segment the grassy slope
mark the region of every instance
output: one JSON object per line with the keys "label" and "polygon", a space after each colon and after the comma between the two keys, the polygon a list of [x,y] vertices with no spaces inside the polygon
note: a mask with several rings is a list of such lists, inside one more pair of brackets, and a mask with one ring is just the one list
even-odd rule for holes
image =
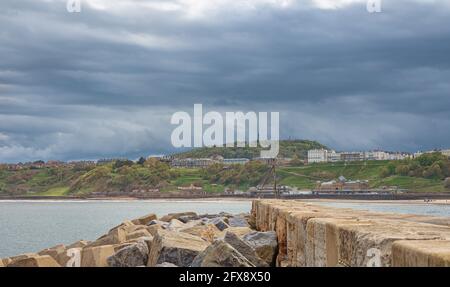
{"label": "grassy slope", "polygon": [[26,193],[29,195],[42,196],[63,196],[69,194],[69,187],[72,181],[82,175],[85,171],[76,170],[68,168],[62,168],[58,169],[54,168],[43,168],[45,169],[33,170],[5,171],[1,169],[0,173],[0,193],[5,193],[6,191],[10,191],[9,193],[20,195]]}
{"label": "grassy slope", "polygon": [[[118,171],[114,173],[109,165],[96,167],[91,170],[78,170],[66,168],[52,169],[10,171],[0,170],[0,193],[37,195],[35,196],[62,196],[70,194],[89,194],[90,192],[108,188],[107,184],[119,180],[122,175]],[[439,180],[395,175],[383,178],[381,174],[382,169],[388,165],[389,161],[370,161],[366,162],[313,164],[305,166],[287,167],[278,167],[277,172],[280,184],[294,186],[303,189],[313,188],[318,180],[324,180],[335,179],[342,175],[348,179],[357,180],[369,180],[370,187],[395,186],[413,191],[428,192],[450,191],[444,189],[443,182]],[[163,191],[176,191],[178,186],[188,186],[192,183],[201,183],[206,192],[222,192],[226,186],[222,184],[212,184],[203,177],[204,170],[197,169],[173,169],[169,172],[174,174],[169,178],[161,189]],[[152,178],[155,174],[154,170],[142,167],[133,167],[127,175],[135,174],[130,181],[134,183],[138,182],[143,186],[155,186]],[[250,186],[244,179],[237,188],[245,190]],[[68,188],[81,181],[78,189]]]}
{"label": "grassy slope", "polygon": [[420,178],[396,175],[385,178],[380,177],[381,169],[389,162],[385,161],[367,161],[369,162],[348,163],[350,164],[340,163],[315,164],[299,167],[293,167],[279,168],[278,175],[281,179],[281,184],[294,186],[306,189],[314,187],[317,180],[324,180],[316,176],[316,173],[325,171],[331,173],[336,178],[342,175],[348,179],[355,180],[369,180],[370,187],[393,186],[397,186],[403,189],[408,189],[412,191],[445,191],[441,180]]}
{"label": "grassy slope", "polygon": [[58,187],[52,188],[46,191],[33,194],[35,196],[64,196],[69,194],[69,187],[67,186],[63,187]]}

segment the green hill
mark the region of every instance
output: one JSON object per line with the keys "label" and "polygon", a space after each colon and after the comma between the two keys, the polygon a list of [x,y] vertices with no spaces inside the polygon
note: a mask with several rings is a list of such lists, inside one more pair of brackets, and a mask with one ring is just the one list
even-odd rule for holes
{"label": "green hill", "polygon": [[[112,163],[89,166],[80,168],[67,166],[42,168],[38,169],[28,168],[17,170],[0,169],[0,195],[58,196],[73,195],[88,195],[94,192],[130,192],[134,190],[151,189],[157,188],[162,192],[177,192],[177,187],[194,185],[203,187],[205,192],[222,192],[226,187],[230,187],[245,190],[252,186],[258,185],[265,176],[269,168],[266,164],[256,161],[251,161],[244,165],[234,165],[226,167],[217,163],[205,169],[194,169],[172,168],[167,164],[152,157],[138,164],[128,160],[119,160]],[[369,185],[374,188],[386,186],[394,186],[412,191],[429,192],[437,192],[450,191],[450,160],[446,157],[439,153],[431,153],[412,160],[392,161],[380,161],[321,163],[306,165],[299,161],[295,161],[289,166],[281,166],[277,168],[277,180],[279,184],[305,189],[313,188],[318,181],[326,181],[336,179],[341,175],[352,180],[369,180]],[[303,153],[305,147],[309,144],[315,147],[322,146],[318,143],[305,141],[284,141],[282,145],[284,149],[284,156],[293,157]],[[203,157],[216,154],[216,150],[207,151],[203,149],[194,151]]]}
{"label": "green hill", "polygon": [[[226,147],[203,147],[201,148],[196,148],[185,152],[174,154],[175,157],[180,158],[208,158],[215,155],[219,155],[225,158],[247,158],[252,159],[260,156],[261,147],[234,147],[230,148]],[[294,158],[305,159],[307,156],[307,150],[314,149],[328,148],[317,141],[301,140],[280,140],[280,146],[279,157],[288,158]]]}

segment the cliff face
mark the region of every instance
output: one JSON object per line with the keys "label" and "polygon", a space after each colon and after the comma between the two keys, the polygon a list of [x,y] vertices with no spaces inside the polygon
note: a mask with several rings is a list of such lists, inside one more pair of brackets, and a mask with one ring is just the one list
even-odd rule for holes
{"label": "cliff face", "polygon": [[252,209],[252,213],[256,221],[256,228],[261,231],[276,231],[279,251],[276,260],[276,266],[427,266],[450,266],[450,219],[424,216],[377,213],[347,209],[325,207],[308,203],[296,201],[270,200],[254,200]]}

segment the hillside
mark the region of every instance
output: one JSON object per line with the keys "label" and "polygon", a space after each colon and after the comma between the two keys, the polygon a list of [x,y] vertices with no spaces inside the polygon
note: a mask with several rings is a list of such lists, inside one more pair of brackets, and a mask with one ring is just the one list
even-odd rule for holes
{"label": "hillside", "polygon": [[[266,174],[269,167],[258,161],[252,161],[245,165],[224,166],[220,164],[215,164],[205,169],[190,169],[172,168],[166,163],[152,158],[138,164],[128,160],[120,160],[112,163],[80,168],[72,167],[56,167],[36,169],[25,169],[13,171],[0,169],[0,195],[58,196],[71,195],[87,195],[98,192],[104,193],[131,192],[135,190],[158,189],[162,192],[177,192],[178,187],[186,187],[191,185],[200,186],[207,192],[222,192],[226,187],[246,190],[250,187],[258,185]],[[424,192],[437,192],[450,191],[450,179],[444,180],[450,176],[450,160],[439,153],[423,154],[415,160],[391,161],[379,161],[326,163],[305,165],[298,161],[290,166],[277,167],[277,180],[279,184],[291,186],[301,189],[311,189],[320,181],[326,181],[337,179],[340,175],[352,180],[369,180],[370,187],[375,188],[386,186],[396,186],[401,189]]]}
{"label": "hillside", "polygon": [[[249,148],[251,147],[235,147],[231,148],[225,147],[203,147],[201,148],[196,148],[182,153],[174,154],[175,157],[180,158],[207,158],[215,155],[219,155],[225,158],[247,158],[251,159],[260,156],[261,147]],[[306,159],[308,150],[315,149],[328,148],[317,141],[301,140],[280,140],[280,146],[279,157],[288,158],[292,158],[296,157],[300,159]]]}
{"label": "hillside", "polygon": [[314,187],[317,181],[326,181],[335,179],[342,175],[348,179],[357,180],[369,180],[370,187],[375,188],[386,186],[394,186],[412,191],[430,192],[437,191],[450,191],[450,180],[445,178],[450,177],[450,160],[438,152],[420,155],[417,159],[410,159],[399,161],[380,161],[325,163],[319,164],[313,164],[305,166],[281,168],[278,172],[282,184],[294,186],[301,188],[310,188]]}
{"label": "hillside", "polygon": [[443,183],[443,179],[433,178],[427,178],[398,175],[393,174],[388,176],[383,176],[383,169],[390,163],[387,161],[374,161],[370,162],[358,162],[343,164],[345,163],[334,163],[316,164],[297,167],[288,167],[279,169],[277,173],[280,179],[280,184],[284,185],[295,186],[301,189],[309,189],[314,187],[317,181],[326,181],[335,179],[341,175],[348,179],[355,180],[369,180],[370,187],[375,188],[379,188],[385,186],[396,186],[401,189],[406,189],[411,191],[424,192],[437,192],[450,191],[449,189],[445,189]]}

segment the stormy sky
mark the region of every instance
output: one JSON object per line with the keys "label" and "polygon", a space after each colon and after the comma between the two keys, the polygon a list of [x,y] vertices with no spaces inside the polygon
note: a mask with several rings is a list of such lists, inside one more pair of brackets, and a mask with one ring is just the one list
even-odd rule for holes
{"label": "stormy sky", "polygon": [[61,160],[92,159],[108,157],[129,157],[172,152],[170,116],[177,111],[193,112],[194,103],[202,103],[205,111],[280,111],[280,133],[282,138],[314,139],[338,150],[360,150],[377,149],[411,151],[450,147],[450,2],[446,0],[382,0],[382,13],[368,13],[365,0],[81,0],[81,13],[68,13],[65,0],[1,0],[0,5],[0,162],[9,162],[56,159]]}

